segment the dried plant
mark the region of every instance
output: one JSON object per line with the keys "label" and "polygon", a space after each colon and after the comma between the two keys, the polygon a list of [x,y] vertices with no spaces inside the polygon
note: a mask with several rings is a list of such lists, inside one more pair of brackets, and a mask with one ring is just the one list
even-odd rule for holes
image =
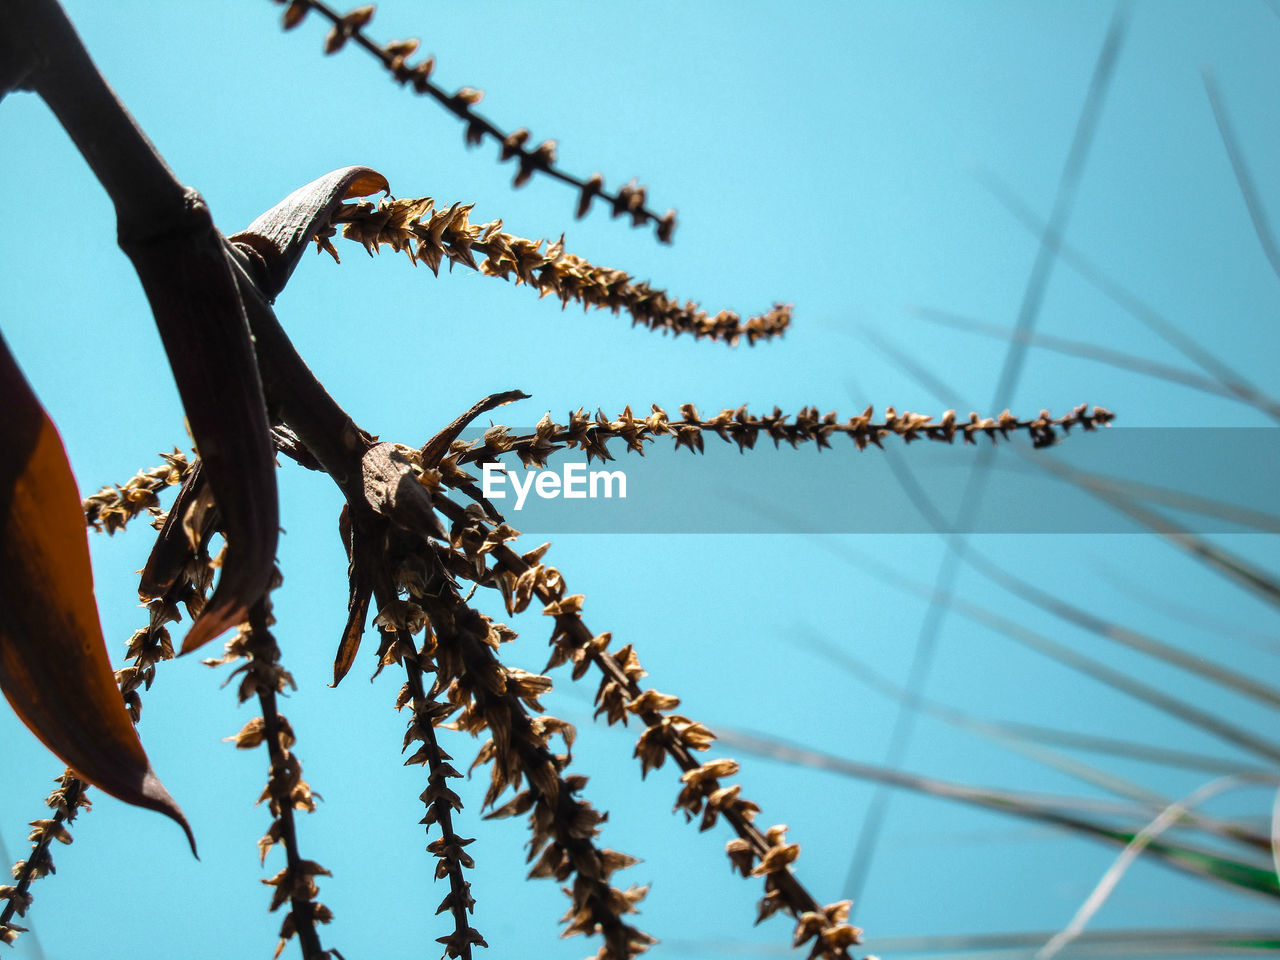
{"label": "dried plant", "polygon": [[[666,771],[677,810],[701,831],[723,830],[730,869],[763,885],[756,921],[783,913],[793,920],[792,944],[814,958],[847,958],[860,939],[847,899],[825,904],[800,880],[801,845],[744,793],[737,759],[709,755],[717,737],[707,725],[682,713],[680,698],[647,686],[639,651],[584,620],[585,599],[550,562],[549,545],[516,548],[518,533],[485,498],[468,468],[514,458],[535,469],[563,450],[608,462],[619,448],[641,454],[661,437],[701,454],[709,433],[747,453],[760,441],[828,449],[841,434],[858,450],[920,439],[967,444],[1028,439],[1035,449],[1111,424],[1110,410],[1082,405],[1063,415],[930,415],[869,407],[847,419],[806,406],[795,415],[727,407],[708,418],[687,402],[675,417],[654,403],[647,415],[571,412],[562,424],[545,415],[531,433],[491,424],[478,440],[461,439],[475,419],[526,395],[514,390],[483,397],[432,437],[409,444],[381,440],[354,420],[309,370],[272,308],[310,244],[338,259],[338,233],[374,254],[384,245],[437,274],[444,263],[532,287],[542,297],[627,314],[635,325],[732,345],[779,338],[791,323],[791,307],[780,303],[746,320],[729,309],[715,313],[566,251],[564,239],[531,241],[502,231],[502,221],[470,224],[471,205],[392,197],[389,181],[370,167],[344,167],[298,189],[239,233],[222,234],[200,196],[177,181],[97,73],[55,0],[28,0],[6,8],[12,30],[0,39],[1,89],[32,88],[43,97],[90,163],[118,209],[121,241],[147,292],[189,419],[197,454],[189,459],[176,448],[159,465],[80,501],[53,424],[0,341],[0,400],[11,413],[0,433],[6,456],[0,478],[9,536],[0,549],[0,600],[11,613],[0,624],[0,685],[25,724],[69,767],[47,802],[54,817],[32,821],[32,851],[15,869],[16,885],[0,887],[0,938],[13,943],[33,902],[32,882],[52,870],[51,841],[70,842],[69,828],[92,786],[187,824],[155,775],[135,733],[143,694],[175,652],[167,624],[192,618],[179,652],[191,653],[234,628],[223,656],[205,660],[261,711],[229,739],[240,749],[267,747],[266,832],[258,843],[262,864],[281,846],[286,864],[269,878],[271,912],[285,908],[276,956],[295,938],[307,960],[343,955],[320,938],[333,913],[316,899],[327,868],[301,855],[297,812],[317,809],[278,698],[294,687],[272,631],[270,592],[278,586],[275,455],[332,478],[344,500],[340,522],[349,579],[347,622],[335,630],[334,685],[355,665],[367,631],[378,639],[371,665],[404,676],[393,706],[406,714],[405,764],[423,768],[422,803],[434,878],[447,890],[436,912],[449,915],[436,937],[447,957],[470,958],[487,943],[470,878],[474,864],[451,750],[464,734],[483,739],[470,769],[489,768],[483,818],[527,817],[529,878],[555,879],[568,898],[563,934],[599,937],[597,960],[635,958],[657,941],[634,921],[648,886],[613,884],[638,858],[603,845],[605,814],[588,800],[588,777],[573,766],[574,725],[544,712],[553,669],[568,666],[571,682],[593,677],[595,714],[608,727],[636,727],[631,750],[643,775]],[[642,186],[606,191],[599,174],[583,181],[558,169],[552,140],[529,149],[527,130],[505,132],[475,111],[479,91],[446,92],[432,82],[433,58],[410,65],[417,40],[378,45],[366,35],[373,6],[342,15],[317,0],[280,0],[288,30],[313,13],[328,22],[327,54],[353,43],[372,53],[399,83],[435,100],[463,121],[468,144],[493,139],[517,166],[517,187],[537,174],[573,185],[582,217],[596,199],[670,242],[676,215],[651,212]],[[128,639],[127,666],[112,672],[97,620],[83,530],[114,533],[145,512],[159,531],[139,583],[149,622]],[[518,633],[481,609],[483,598],[510,618],[538,610],[549,619],[549,661],[541,674],[508,665],[502,650]],[[1196,852],[1143,834],[1143,845],[1184,868]],[[1201,818],[1195,823],[1258,848],[1259,833]],[[748,751],[769,751],[746,736],[728,737]],[[1244,868],[1223,856],[1202,871]],[[1066,813],[1039,810],[1041,820],[1068,822]],[[166,511],[160,494],[179,487]],[[997,807],[1003,798],[966,798]],[[340,882],[325,897],[340,903]]]}

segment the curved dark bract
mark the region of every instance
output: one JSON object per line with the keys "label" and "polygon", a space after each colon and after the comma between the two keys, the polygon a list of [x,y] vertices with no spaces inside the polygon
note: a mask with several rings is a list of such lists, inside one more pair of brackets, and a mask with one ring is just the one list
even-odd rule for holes
{"label": "curved dark bract", "polygon": [[327,224],[334,210],[343,200],[379,192],[389,193],[389,184],[381,174],[367,167],[353,166],[333,171],[296,190],[279,203],[258,217],[244,230],[227,238],[234,244],[251,253],[253,279],[260,292],[271,302],[284,288],[319,226]]}
{"label": "curved dark bract", "polygon": [[265,593],[273,571],[278,534],[278,510],[273,449],[253,345],[224,243],[200,197],[190,190],[185,219],[170,234],[121,239],[121,246],[132,260],[152,308],[203,465],[203,471],[223,521],[228,546],[215,592],[185,639],[182,650],[187,653],[247,619],[249,607]]}

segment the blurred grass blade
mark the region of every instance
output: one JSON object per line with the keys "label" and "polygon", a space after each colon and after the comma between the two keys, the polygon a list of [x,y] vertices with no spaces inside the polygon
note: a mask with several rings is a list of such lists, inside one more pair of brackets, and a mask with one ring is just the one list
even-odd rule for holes
{"label": "blurred grass blade", "polygon": [[1228,617],[1218,608],[1210,609],[1161,594],[1143,579],[1141,570],[1135,571],[1117,564],[1101,563],[1099,569],[1104,581],[1116,589],[1120,595],[1140,603],[1152,611],[1181,624],[1186,624],[1219,638],[1241,642],[1274,656],[1280,656],[1280,636]]}
{"label": "blurred grass blade", "polygon": [[1276,709],[1280,709],[1280,690],[1244,674],[1212,662],[1202,656],[1188,653],[1155,638],[1102,617],[1042,589],[1005,569],[971,547],[966,551],[965,558],[973,568],[1011,593],[1053,615],[1099,636],[1191,673]]}
{"label": "blurred grass blade", "polygon": [[[1280,762],[1280,745],[1154,686],[1135,679],[1103,664],[991,610],[953,596],[949,601],[954,610],[969,619],[986,625],[1015,641],[1090,676],[1112,687],[1276,764]],[[929,586],[890,570],[886,565],[837,541],[824,545],[845,560],[890,585],[923,598],[935,597],[935,592]]]}
{"label": "blurred grass blade", "polygon": [[389,193],[389,184],[379,172],[363,166],[352,166],[333,171],[298,189],[254,220],[245,230],[228,237],[229,241],[250,254],[250,272],[255,285],[268,302],[273,302],[284,288],[306,249],[319,228],[327,225],[332,213],[343,200],[379,192]]}
{"label": "blurred grass blade", "polygon": [[[818,637],[811,637],[811,644],[857,680],[908,708],[925,712],[942,721],[1114,794],[1158,811],[1170,806],[1168,799],[1140,784],[1036,743],[1036,739],[997,721],[983,719],[919,696],[912,696],[902,687]],[[1271,845],[1269,838],[1240,823],[1189,812],[1185,825],[1210,832],[1232,841],[1269,852]],[[1247,776],[1270,775],[1260,770],[1240,770],[1238,766],[1229,773]],[[1124,744],[1132,755],[1150,751],[1141,744]]]}
{"label": "blurred grass blade", "polygon": [[92,571],[81,499],[59,435],[0,338],[0,546],[0,688],[24,724],[80,778],[129,803],[162,812],[182,825],[195,852],[194,840],[183,814],[155,775],[127,713],[110,664],[94,598]]}
{"label": "blurred grass blade", "polygon": [[1270,837],[1273,868],[1278,878],[1280,878],[1280,790],[1278,788],[1272,808]]}
{"label": "blurred grass blade", "polygon": [[1226,521],[1252,530],[1242,532],[1280,533],[1280,516],[1275,514],[1156,485],[1088,472],[1079,475],[1089,477],[1100,488],[1109,488],[1118,494],[1132,500],[1169,507],[1178,510]]}
{"label": "blurred grass blade", "polygon": [[[952,800],[1059,827],[1116,845],[1127,846],[1139,835],[1138,831],[1115,827],[1084,817],[1086,813],[1115,816],[1147,816],[1146,809],[1080,798],[1036,795],[990,788],[976,788],[880,766],[857,762],[786,743],[778,739],[718,727],[716,733],[721,742],[758,756]],[[1195,847],[1152,840],[1147,846],[1151,854],[1167,864],[1194,875],[1250,891],[1280,901],[1280,886],[1275,871]]]}
{"label": "blurred grass blade", "polygon": [[[851,760],[806,747],[799,746],[771,736],[718,726],[714,730],[720,742],[757,756],[866,781],[879,783],[931,796],[1002,811],[1061,826],[1061,818],[1087,814],[1116,817],[1147,818],[1149,811],[1142,805],[1090,798],[1002,790],[994,787],[975,787],[874,764]],[[1101,831],[1111,838],[1118,830],[1089,822],[1084,829],[1092,833]]]}
{"label": "blurred grass blade", "polygon": [[1280,745],[1154,686],[1134,679],[1123,672],[1109,667],[1043,635],[982,607],[955,599],[953,605],[957,611],[968,618],[988,625],[1016,641],[1121,691],[1275,763],[1280,763]]}
{"label": "blurred grass blade", "polygon": [[[1255,592],[1274,605],[1280,605],[1280,582],[1271,574],[1187,531],[1159,515],[1142,507],[1132,498],[1124,495],[1113,485],[1088,473],[1071,468],[1049,457],[1027,457],[1030,462],[1092,492],[1096,496],[1174,542],[1240,585]],[[945,536],[953,551],[990,577],[992,567],[982,567],[983,559],[955,535],[924,494],[902,458],[892,451],[886,450],[888,462],[904,490],[922,515],[940,535]],[[1154,654],[1158,648],[1162,657],[1186,663],[1193,661],[1180,651],[1131,631],[1107,633],[1113,625],[1038,591],[1040,597],[1053,599],[1061,616],[1069,609],[1082,615],[1078,622],[1092,621],[1089,629],[1100,628],[1108,638],[1142,645],[1146,652]],[[906,353],[872,331],[863,330],[869,341],[924,386],[940,396],[955,395],[936,376]],[[1223,668],[1215,668],[1213,679],[1275,706],[1276,690]],[[1194,663],[1191,668],[1200,673],[1206,669],[1202,663]],[[1216,729],[1221,733],[1232,727],[1215,722]],[[1246,734],[1255,747],[1266,742]],[[1234,733],[1227,738],[1243,743]],[[1208,715],[1193,708],[1202,718]]]}
{"label": "blurred grass blade", "polygon": [[[1273,929],[1145,929],[1085,932],[1073,943],[1071,955],[1082,957],[1118,957],[1122,958],[1188,956],[1201,958],[1220,955],[1225,951],[1255,952],[1280,950],[1280,935]],[[1021,951],[1043,944],[1049,934],[1037,932],[1013,932],[932,936],[868,937],[867,944],[884,954],[933,954],[999,958],[1009,956],[1008,951]]]}
{"label": "blurred grass blade", "polygon": [[1171,804],[1135,836],[1104,875],[1066,928],[1047,942],[1036,954],[1034,960],[1049,960],[1082,934],[1086,925],[1103,905],[1133,862],[1163,833],[1178,822],[1188,812],[1209,799],[1225,791],[1245,786],[1256,786],[1260,781],[1273,782],[1277,779],[1275,773],[1249,776],[1231,776],[1220,778],[1202,786],[1178,802]]}
{"label": "blurred grass blade", "polygon": [[[1251,956],[1263,951],[1280,951],[1280,934],[1273,928],[1198,928],[1151,928],[1086,931],[1073,943],[1069,955],[1074,958],[1119,958],[1123,959],[1192,957],[1203,960],[1208,957]],[[879,956],[911,958],[926,955],[961,960],[1021,960],[1053,934],[1047,931],[1013,931],[961,934],[882,936],[867,934],[861,946]],[[681,956],[749,958],[796,958],[795,950],[780,944],[767,944],[751,941],[665,938],[663,944]]]}
{"label": "blurred grass blade", "polygon": [[1044,467],[1088,490],[1112,506],[1163,536],[1239,586],[1252,592],[1274,606],[1280,607],[1280,580],[1275,575],[1187,530],[1171,520],[1138,504],[1133,498],[1124,495],[1111,485],[1100,481],[1090,475],[1045,458]]}
{"label": "blurred grass blade", "polygon": [[[931,604],[946,603],[967,617],[989,625],[1008,636],[1051,657],[1275,763],[1280,763],[1280,745],[1150,685],[1133,679],[994,612],[914,582],[888,574],[882,565],[835,544],[831,549],[860,566],[893,585],[926,598]],[[1174,527],[1180,539],[1155,525],[1159,522],[1171,527],[1166,521],[1111,492],[1109,502],[1142,520],[1141,513],[1154,519],[1142,521],[1184,546],[1221,564],[1223,570],[1276,602],[1280,602],[1280,586],[1265,573]],[[973,551],[949,526],[926,496],[901,456],[886,448],[885,456],[900,485],[924,518],[946,539],[953,555],[969,560]],[[944,386],[928,370],[879,336],[869,333],[871,342],[929,389]],[[1031,461],[1063,477],[1079,473],[1047,457],[1035,457]],[[1106,498],[1106,489],[1096,493]]]}
{"label": "blurred grass blade", "polygon": [[1211,72],[1207,68],[1202,71],[1203,82],[1218,129],[1242,197],[1244,201],[1261,248],[1276,275],[1280,278],[1280,250],[1258,191],[1244,158],[1243,152],[1235,135],[1220,92]]}
{"label": "blurred grass blade", "polygon": [[1162,796],[1132,781],[1111,774],[1093,765],[1081,762],[1060,752],[1036,744],[1027,736],[1009,730],[996,721],[989,721],[946,706],[919,695],[915,695],[833,645],[813,635],[807,642],[850,676],[907,709],[917,710],[1005,749],[1015,752],[1121,797],[1146,805],[1162,808],[1169,803]]}
{"label": "blurred grass blade", "polygon": [[[1107,274],[1078,250],[1064,241],[1059,246],[1058,253],[1061,260],[1102,293],[1217,380],[1242,402],[1254,407],[1280,423],[1280,403],[1192,339],[1157,311]],[[1001,205],[1005,207],[1024,228],[1038,236],[1046,229],[1045,224],[1020,197],[994,175],[985,172],[977,178]]]}
{"label": "blurred grass blade", "polygon": [[914,696],[845,651],[815,638],[813,642],[855,679],[879,693],[931,714],[949,723],[986,728],[1003,737],[1135,759],[1153,764],[1221,775],[1257,772],[1258,768],[1253,768],[1215,756],[1178,750],[1110,737],[1106,737],[1017,722],[1007,721],[978,716],[926,697]]}
{"label": "blurred grass blade", "polygon": [[1087,342],[1036,332],[1021,332],[1013,328],[971,319],[952,312],[926,307],[913,307],[912,312],[924,320],[953,328],[1008,340],[1016,339],[1029,345],[1066,355],[1084,358],[1142,375],[1189,387],[1212,395],[1236,398],[1236,393],[1215,379],[1135,355]]}

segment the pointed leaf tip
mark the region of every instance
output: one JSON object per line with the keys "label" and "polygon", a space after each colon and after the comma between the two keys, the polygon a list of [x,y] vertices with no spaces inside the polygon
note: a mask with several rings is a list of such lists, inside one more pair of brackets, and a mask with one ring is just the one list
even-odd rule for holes
{"label": "pointed leaf tip", "polygon": [[149,765],[143,777],[140,793],[145,800],[138,804],[161,813],[171,818],[183,829],[195,859],[199,859],[196,841],[189,823],[180,808],[152,770]]}
{"label": "pointed leaf tip", "polygon": [[166,813],[183,827],[194,850],[194,839],[181,811],[155,775],[122,700],[108,655],[95,602],[86,528],[79,493],[59,435],[0,338],[0,502],[0,689],[24,724],[81,779],[126,802]]}

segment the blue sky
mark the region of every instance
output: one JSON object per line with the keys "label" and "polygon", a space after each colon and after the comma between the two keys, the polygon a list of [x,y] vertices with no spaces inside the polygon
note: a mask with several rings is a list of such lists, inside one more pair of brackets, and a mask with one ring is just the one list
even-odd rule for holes
{"label": "blue sky", "polygon": [[[369,32],[381,41],[417,35],[438,61],[437,82],[486,90],[480,110],[499,125],[557,139],[563,168],[617,185],[638,176],[656,210],[677,207],[681,221],[672,247],[599,212],[575,223],[571,191],[543,179],[514,192],[492,145],[466,149],[457,120],[396,86],[358,49],[325,58],[318,19],[286,35],[266,0],[95,4],[65,4],[98,65],[182,180],[202,190],[222,231],[232,233],[298,186],[348,163],[380,169],[396,194],[475,203],[474,221],[500,218],[515,235],[565,238],[569,250],[716,309],[760,312],[776,301],[795,303],[795,324],[782,341],[737,349],[650,334],[608,314],[575,312],[478,273],[442,275],[341,242],[342,266],[308,254],[276,308],[303,356],[356,421],[384,438],[418,444],[486,393],[520,387],[533,398],[499,413],[519,427],[583,406],[769,410],[988,409],[1008,344],[925,321],[919,307],[1012,326],[1039,246],[986,186],[996,180],[1047,219],[1113,7],[1111,3],[701,3],[381,5]],[[716,727],[747,729],[867,763],[883,759],[897,709],[817,653],[812,637],[837,645],[902,683],[926,608],[848,563],[851,550],[930,583],[946,548],[933,536],[600,532],[556,535],[550,558],[586,601],[587,624],[635,644],[656,688],[683,697],[682,712]],[[1212,70],[1266,208],[1280,219],[1279,20],[1274,3],[1135,2],[1066,229],[1065,241],[1248,378],[1270,387],[1280,352],[1280,286],[1258,243],[1205,94],[1201,68]],[[269,955],[276,929],[253,846],[269,819],[252,805],[266,776],[265,758],[220,743],[254,714],[190,658],[165,667],[145,701],[141,731],[156,768],[193,823],[203,858],[194,863],[173,826],[102,796],[34,892],[32,930],[16,957],[72,958],[110,933],[121,952],[202,958]],[[111,205],[41,101],[15,94],[0,104],[0,181],[9,186],[10,226],[0,241],[0,316],[6,340],[61,430],[83,492],[124,480],[184,438],[181,409],[141,288],[115,243]],[[320,896],[337,914],[323,941],[349,957],[400,952],[444,934],[420,819],[421,772],[399,766],[398,679],[367,683],[368,653],[336,691],[325,687],[347,600],[334,487],[287,464],[281,472],[284,588],[276,594],[277,634],[300,688],[286,705],[308,781],[326,800],[302,825],[302,852],[333,870]],[[894,799],[855,920],[876,937],[1057,929],[1068,921],[1117,851],[1009,819],[905,794]],[[751,928],[758,885],[729,875],[721,829],[702,835],[669,812],[679,786],[668,769],[641,781],[629,734],[588,730],[593,689],[559,677],[548,710],[584,728],[575,756],[594,804],[611,812],[602,842],[644,859],[625,880],[653,885],[639,924],[664,942],[654,957],[782,956],[791,931],[782,919]],[[1276,676],[1276,614],[1149,535],[1020,534],[975,537],[979,547],[1030,581],[1180,647],[1264,679]],[[1233,749],[954,615],[945,621],[926,693],[981,715],[1119,736],[1240,759]],[[1154,471],[1172,479],[1218,430],[1270,425],[1252,408],[1082,359],[1032,349],[1010,406],[1020,416],[1096,403],[1118,412],[1116,428],[1179,428]],[[797,872],[824,903],[840,899],[870,786],[722,748],[743,762],[743,792],[804,846]],[[476,781],[461,832],[474,837],[476,923],[498,956],[582,957],[595,946],[555,939],[565,900],[552,883],[523,881],[523,823],[476,821],[482,784]],[[1098,927],[1276,927],[1275,906],[1140,862],[1097,918]],[[965,571],[960,592],[1073,647],[1259,730],[1274,720],[1261,708],[1064,624]],[[909,770],[970,783],[1094,796],[1098,790],[925,717],[904,764]],[[1189,368],[1185,358],[1060,261],[1037,314],[1037,330]],[[4,710],[0,835],[15,858],[59,764]],[[113,656],[143,620],[132,599],[150,541],[141,523],[127,534],[92,540],[100,609]],[[796,498],[787,476],[818,475],[816,452],[770,456],[769,485],[749,494],[795,515],[841,498]],[[536,671],[545,664],[547,627],[537,615],[516,618],[511,663]],[[1099,759],[1171,798],[1191,792],[1204,775]],[[894,343],[956,391],[943,403],[866,340],[864,329]],[[841,445],[821,455],[822,477],[855,476],[876,454]],[[699,462],[732,496],[741,495],[739,455],[725,448]],[[1230,795],[1213,810],[1263,815],[1272,798],[1260,789]],[[1274,536],[1220,541],[1275,567]],[[996,498],[1019,474],[999,471],[987,491]],[[459,737],[448,749],[467,764],[475,746]],[[953,449],[957,484],[975,456]]]}

